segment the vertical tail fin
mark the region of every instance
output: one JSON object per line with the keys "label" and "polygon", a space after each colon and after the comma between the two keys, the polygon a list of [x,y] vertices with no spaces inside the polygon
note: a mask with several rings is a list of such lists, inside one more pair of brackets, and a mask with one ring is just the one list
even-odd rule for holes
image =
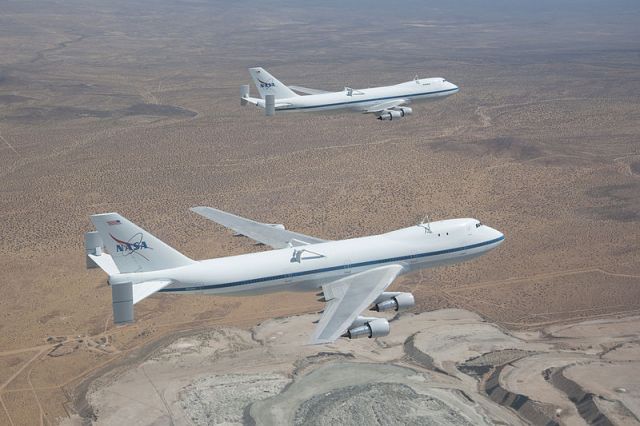
{"label": "vertical tail fin", "polygon": [[275,96],[275,99],[289,98],[299,96],[285,85],[261,67],[249,68],[250,75],[253,79],[254,83],[258,90],[262,99],[265,99],[265,95],[271,94]]}
{"label": "vertical tail fin", "polygon": [[185,266],[195,262],[190,259],[117,213],[93,214],[91,219],[102,240],[106,249],[111,255],[120,273],[146,272]]}

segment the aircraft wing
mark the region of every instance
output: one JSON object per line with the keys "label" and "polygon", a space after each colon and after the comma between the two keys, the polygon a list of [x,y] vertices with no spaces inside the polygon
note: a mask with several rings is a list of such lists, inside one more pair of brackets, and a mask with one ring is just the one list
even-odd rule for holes
{"label": "aircraft wing", "polygon": [[311,339],[312,344],[330,343],[342,336],[362,311],[372,304],[385,289],[390,285],[403,269],[402,265],[387,265],[361,272],[322,286],[324,297],[327,302],[322,316]]}
{"label": "aircraft wing", "polygon": [[396,99],[389,101],[383,102],[375,105],[369,106],[362,112],[367,113],[371,113],[378,114],[383,112],[386,110],[391,110],[400,106],[408,104],[410,101],[406,99]]}
{"label": "aircraft wing", "polygon": [[268,245],[276,249],[325,242],[325,240],[286,230],[283,225],[261,223],[248,219],[244,218],[209,207],[193,207],[191,211],[232,230],[239,234],[250,238],[260,243]]}
{"label": "aircraft wing", "polygon": [[327,93],[329,93],[329,91],[308,88],[300,86],[287,86],[291,89],[298,92],[307,94],[312,95]]}

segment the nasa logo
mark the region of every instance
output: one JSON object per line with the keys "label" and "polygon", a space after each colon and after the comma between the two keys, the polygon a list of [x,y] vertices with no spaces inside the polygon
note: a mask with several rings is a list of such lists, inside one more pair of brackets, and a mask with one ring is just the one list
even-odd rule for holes
{"label": "nasa logo", "polygon": [[146,241],[144,241],[142,233],[136,233],[130,238],[126,241],[117,238],[110,234],[111,238],[116,242],[116,252],[121,253],[126,256],[134,254],[138,255],[148,261],[149,259],[138,251],[147,249],[151,250],[152,248],[148,246]]}
{"label": "nasa logo", "polygon": [[261,88],[269,88],[274,87],[277,85],[273,82],[265,82],[259,79],[258,79]]}
{"label": "nasa logo", "polygon": [[144,240],[139,242],[130,243],[118,244],[117,247],[117,251],[120,252],[131,250],[133,251],[141,249],[145,249],[149,248]]}

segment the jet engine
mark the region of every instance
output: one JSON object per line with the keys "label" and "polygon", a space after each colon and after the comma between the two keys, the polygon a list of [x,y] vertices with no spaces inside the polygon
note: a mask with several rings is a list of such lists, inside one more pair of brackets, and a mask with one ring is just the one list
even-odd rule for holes
{"label": "jet engine", "polygon": [[400,107],[393,110],[388,110],[379,115],[378,118],[380,120],[391,120],[401,118],[412,114],[412,109],[408,107]]}
{"label": "jet engine", "polygon": [[383,318],[372,318],[358,317],[350,329],[346,332],[346,337],[353,339],[364,337],[372,338],[385,336],[389,334],[390,330],[389,322]]}
{"label": "jet engine", "polygon": [[389,310],[393,310],[397,311],[412,308],[415,304],[414,296],[410,293],[383,292],[374,303],[374,307],[370,310],[381,312]]}

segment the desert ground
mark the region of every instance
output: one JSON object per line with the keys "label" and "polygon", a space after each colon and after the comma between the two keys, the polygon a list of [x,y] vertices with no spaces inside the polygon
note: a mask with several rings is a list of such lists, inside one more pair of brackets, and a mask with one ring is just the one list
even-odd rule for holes
{"label": "desert ground", "polygon": [[[312,321],[323,307],[313,294],[286,293],[247,298],[156,295],[137,305],[135,325],[113,327],[109,289],[102,271],[85,269],[83,239],[92,213],[117,211],[195,260],[262,250],[188,211],[190,206],[207,205],[325,239],[337,239],[383,232],[413,224],[423,218],[475,217],[505,233],[506,242],[497,250],[473,262],[401,277],[392,288],[414,293],[418,304],[410,315],[451,308],[471,312],[506,333],[531,333],[586,321],[614,322],[610,341],[599,341],[593,351],[605,350],[629,318],[640,313],[640,26],[640,9],[632,2],[563,2],[532,7],[518,1],[479,8],[471,1],[454,6],[416,1],[391,10],[386,3],[289,2],[123,1],[44,1],[3,1],[0,16],[0,373],[0,424],[56,424],[72,415],[100,421],[106,414],[78,395],[94,395],[103,375],[148,363],[185,337],[214,330],[250,330],[268,319],[291,317]],[[461,92],[440,102],[415,104],[412,117],[389,123],[359,114],[302,114],[265,117],[260,109],[239,106],[239,86],[250,82],[246,67],[262,65],[285,83],[335,90],[390,84],[421,76],[442,76],[460,86]],[[568,380],[621,404],[637,416],[637,394],[608,393],[618,385],[582,383],[585,368],[597,375],[619,377],[637,370],[637,348],[624,353],[635,366],[604,358],[601,368],[575,361],[549,366],[539,361],[532,381],[546,380],[560,398]],[[291,378],[288,368],[269,367],[263,392],[276,400]],[[300,404],[301,414],[333,409],[329,402],[312,398]],[[365,340],[349,353],[365,362],[380,343]],[[396,377],[408,374],[392,355],[375,360]],[[496,417],[531,422],[514,408],[493,408]],[[400,388],[398,394],[421,393],[446,405],[446,397],[424,388]],[[484,398],[481,387],[493,370],[486,371],[464,386]],[[516,378],[509,390],[543,403],[537,388],[518,389]],[[174,394],[196,399],[205,378]],[[388,339],[408,340],[417,327],[394,329]],[[633,347],[640,331],[633,320],[624,341]],[[500,378],[517,375],[512,366],[492,365]],[[271,409],[246,398],[253,414]],[[569,411],[573,406],[560,399],[545,403]],[[242,378],[230,373],[229,386],[242,386]],[[365,392],[389,392],[383,388],[361,389]],[[470,358],[451,358],[462,366]]]}
{"label": "desert ground", "polygon": [[[632,424],[640,415],[640,388],[635,378],[640,374],[637,333],[640,317],[585,321],[568,325],[552,325],[535,332],[510,332],[484,320],[476,314],[461,309],[445,309],[418,314],[403,314],[391,319],[395,333],[375,340],[339,340],[334,344],[322,346],[304,345],[312,328],[313,314],[269,320],[249,330],[219,327],[182,336],[138,362],[136,368],[116,368],[87,383],[77,397],[87,409],[82,415],[97,418],[97,424],[118,425],[137,418],[139,424],[256,424],[260,425],[305,424],[416,424],[462,425],[519,424]],[[77,424],[80,416],[74,415],[63,424]]]}

